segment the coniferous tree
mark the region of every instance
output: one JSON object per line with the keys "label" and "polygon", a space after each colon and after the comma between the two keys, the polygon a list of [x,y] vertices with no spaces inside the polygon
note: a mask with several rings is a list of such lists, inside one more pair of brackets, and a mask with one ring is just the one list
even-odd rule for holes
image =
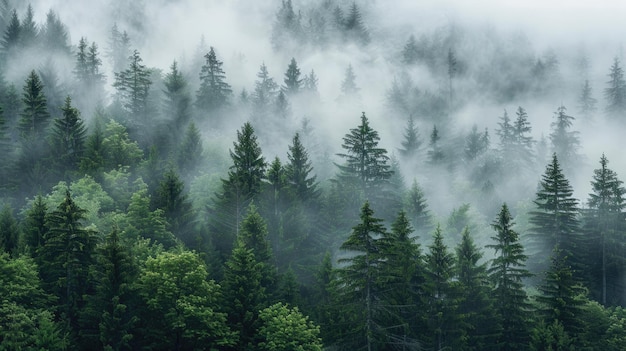
{"label": "coniferous tree", "polygon": [[608,168],[608,160],[603,153],[600,162],[600,168],[594,170],[593,180],[591,181],[592,191],[589,195],[588,203],[589,209],[584,214],[583,219],[588,238],[585,244],[587,252],[586,262],[589,268],[588,276],[591,292],[603,305],[612,304],[624,301],[619,289],[623,281],[621,277],[624,270],[623,239],[623,233],[624,227],[622,223],[626,201],[624,197],[626,190],[623,186],[623,182],[618,179],[616,172]]}
{"label": "coniferous tree", "polygon": [[43,264],[38,254],[39,250],[43,246],[45,237],[49,229],[48,223],[46,221],[48,210],[46,203],[41,195],[37,195],[32,202],[31,206],[26,210],[24,219],[22,223],[21,228],[23,235],[23,242],[31,255],[36,258],[36,262],[40,265]]}
{"label": "coniferous tree", "polygon": [[29,4],[26,11],[24,17],[21,22],[21,27],[19,36],[20,42],[23,47],[29,47],[37,43],[39,30],[38,31],[37,25],[34,20],[34,12],[33,8],[31,4]]}
{"label": "coniferous tree", "polygon": [[484,133],[479,133],[476,125],[473,125],[470,133],[465,139],[464,155],[467,161],[473,161],[483,154],[488,150],[489,146],[489,137],[486,129]]}
{"label": "coniferous tree", "polygon": [[44,244],[39,249],[38,255],[42,261],[41,269],[45,289],[59,298],[59,314],[69,330],[75,338],[80,328],[79,321],[79,314],[85,305],[84,295],[89,287],[87,283],[91,264],[93,264],[96,236],[94,232],[83,227],[86,211],[77,205],[68,190],[66,190],[65,197],[55,210],[46,215],[46,224],[49,228],[44,237]]}
{"label": "coniferous tree", "polygon": [[279,91],[279,87],[269,75],[266,65],[264,63],[260,66],[260,70],[257,74],[257,79],[255,82],[255,87],[251,97],[253,108],[255,118],[264,123],[264,119],[268,117],[271,107],[274,103]]}
{"label": "coniferous tree", "polygon": [[14,55],[17,50],[21,47],[20,36],[22,27],[19,18],[15,9],[13,9],[9,23],[4,32],[2,39],[2,45],[5,58]]}
{"label": "coniferous tree", "polygon": [[[582,267],[573,263],[582,261],[581,252],[578,213],[578,201],[572,197],[573,190],[569,182],[563,173],[556,154],[553,154],[552,161],[547,167],[540,183],[540,187],[537,193],[534,202],[536,210],[530,212],[531,236],[536,247],[533,253],[537,257],[536,264],[543,264],[543,268],[547,268],[545,259],[550,256],[555,247],[559,247],[568,258],[567,263],[573,266],[576,271]],[[579,276],[581,271],[574,273]]]}
{"label": "coniferous tree", "polygon": [[345,72],[344,79],[341,85],[342,98],[347,99],[353,99],[358,97],[358,93],[360,89],[356,86],[356,77],[354,73],[353,68],[351,64],[349,64]]}
{"label": "coniferous tree", "polygon": [[11,186],[10,175],[11,177],[11,169],[13,162],[13,149],[10,136],[9,129],[7,125],[5,116],[4,115],[3,110],[0,106],[0,180],[0,194]]}
{"label": "coniferous tree", "polygon": [[314,70],[310,70],[312,71],[303,79],[302,86],[303,90],[305,91],[311,96],[319,98],[318,85],[319,79],[318,81],[317,75],[316,75]]}
{"label": "coniferous tree", "polygon": [[586,79],[581,91],[578,102],[578,111],[581,115],[585,121],[589,122],[593,119],[593,115],[597,109],[597,99],[593,98],[592,88],[590,84],[588,79]]}
{"label": "coniferous tree", "polygon": [[218,60],[214,49],[212,46],[209,52],[204,56],[206,60],[201,69],[200,76],[200,87],[196,95],[196,107],[202,110],[213,111],[227,105],[232,94],[232,90],[229,84],[225,82],[225,73],[222,68],[223,62]]}
{"label": "coniferous tree", "polygon": [[196,249],[198,244],[198,239],[195,235],[193,226],[194,216],[192,205],[188,198],[188,194],[184,192],[184,184],[180,179],[178,175],[172,168],[166,171],[158,185],[156,192],[152,199],[154,207],[162,210],[167,223],[168,229],[188,247],[192,249]]}
{"label": "coniferous tree", "polygon": [[505,162],[509,162],[513,155],[514,146],[516,137],[515,136],[515,128],[512,123],[507,111],[505,109],[503,115],[504,116],[500,117],[501,122],[498,122],[499,129],[496,130],[496,133],[499,137],[499,147],[501,155]]}
{"label": "coniferous tree", "polygon": [[90,176],[95,179],[99,179],[105,168],[107,161],[105,158],[108,153],[104,142],[105,136],[99,120],[96,120],[92,133],[85,139],[85,149],[79,167],[80,171]]}
{"label": "coniferous tree", "polygon": [[273,25],[271,39],[272,45],[275,50],[279,50],[283,48],[288,47],[292,44],[299,44],[303,34],[300,16],[294,11],[292,1],[290,0],[283,0],[280,8],[276,15],[276,20]]}
{"label": "coniferous tree", "polygon": [[492,224],[492,228],[496,231],[496,236],[491,238],[495,243],[487,246],[495,251],[495,258],[491,260],[491,264],[488,270],[489,276],[494,285],[493,295],[498,325],[501,331],[495,347],[500,350],[525,350],[527,345],[529,324],[528,313],[530,306],[527,295],[524,289],[523,279],[531,277],[530,272],[525,269],[525,263],[528,257],[524,254],[524,249],[520,241],[518,233],[512,228],[514,224],[507,206],[504,203],[496,219]]}
{"label": "coniferous tree", "polygon": [[359,192],[364,199],[373,199],[374,196],[378,196],[379,190],[388,183],[393,173],[388,162],[387,150],[378,146],[380,138],[377,131],[372,128],[364,112],[361,117],[361,122],[356,128],[352,128],[349,134],[344,135],[342,147],[345,151],[345,153],[336,154],[345,160],[344,164],[336,164],[340,171],[339,181],[349,185]]}
{"label": "coniferous tree", "polygon": [[457,245],[455,266],[460,288],[460,299],[458,311],[463,317],[463,328],[467,338],[467,350],[482,350],[494,344],[497,333],[497,328],[493,322],[495,318],[495,311],[491,295],[491,287],[488,281],[487,264],[481,262],[483,254],[475,244],[468,227],[464,228],[461,238],[461,242]]}
{"label": "coniferous tree", "polygon": [[608,75],[610,79],[607,83],[608,87],[604,91],[604,95],[607,102],[606,109],[605,108],[607,114],[613,117],[621,117],[626,110],[626,82],[624,79],[624,75],[622,67],[621,68],[619,58],[615,57],[614,59]]}
{"label": "coniferous tree", "polygon": [[224,277],[221,283],[225,299],[223,303],[224,309],[227,313],[227,321],[230,329],[238,333],[238,338],[235,350],[254,350],[255,329],[259,311],[268,306],[265,288],[262,283],[263,277],[264,264],[256,260],[253,250],[247,247],[241,240],[237,240],[231,255],[225,264]]}
{"label": "coniferous tree", "polygon": [[448,50],[447,61],[447,71],[449,83],[449,106],[451,107],[453,103],[453,80],[457,74],[458,68],[458,63],[454,52],[451,48]]}
{"label": "coniferous tree", "polygon": [[533,146],[534,142],[531,134],[532,128],[528,120],[528,116],[524,108],[519,106],[516,112],[517,117],[513,123],[514,155],[511,156],[518,161],[519,164],[518,169],[527,169],[532,168],[533,162]]}
{"label": "coniferous tree", "polygon": [[411,65],[417,63],[419,58],[419,49],[414,35],[412,33],[403,48],[402,53],[402,62],[408,65]]}
{"label": "coniferous tree", "polygon": [[[178,68],[178,64],[175,60],[170,67],[170,71],[165,75],[164,84],[166,89],[164,90],[165,100],[165,112],[170,122],[168,124],[171,135],[171,141],[176,145],[180,142],[183,132],[187,127],[191,116],[190,111],[190,106],[191,98],[188,89],[188,84],[186,79],[182,73]],[[185,157],[190,156],[185,154]]]}
{"label": "coniferous tree", "polygon": [[434,165],[438,165],[442,164],[445,159],[445,154],[441,145],[440,144],[441,137],[438,130],[436,126],[433,126],[433,129],[430,135],[429,148],[427,152],[428,162]]}
{"label": "coniferous tree", "polygon": [[190,179],[196,170],[198,169],[204,158],[203,151],[203,144],[199,129],[196,127],[195,123],[191,122],[188,127],[183,140],[178,149],[177,158],[177,163],[181,174]]}
{"label": "coniferous tree", "polygon": [[585,303],[585,290],[574,277],[571,268],[567,262],[567,258],[563,252],[556,246],[552,254],[550,269],[546,273],[542,284],[539,288],[540,293],[536,298],[540,304],[540,312],[547,323],[552,323],[556,321],[563,327],[565,333],[576,340],[583,330],[585,323],[581,320],[582,310]]}
{"label": "coniferous tree", "polygon": [[300,139],[300,134],[296,133],[293,138],[287,155],[289,162],[285,167],[285,174],[288,186],[291,188],[297,200],[305,204],[317,200],[320,194],[317,188],[316,176],[312,174],[313,168],[311,161],[309,159],[309,155]]}
{"label": "coniferous tree", "polygon": [[341,298],[347,311],[344,313],[350,313],[352,321],[351,327],[342,343],[349,345],[354,349],[365,347],[370,350],[385,342],[384,325],[380,325],[381,307],[379,303],[381,296],[376,284],[379,278],[379,268],[381,260],[379,255],[380,249],[380,236],[384,235],[386,231],[381,219],[376,218],[367,200],[360,211],[360,223],[354,226],[348,239],[339,248],[352,254],[350,258],[342,258],[338,261],[344,266],[339,270],[339,278],[342,284],[341,291]]}
{"label": "coniferous tree", "polygon": [[431,338],[430,344],[432,348],[439,350],[447,348],[458,349],[464,345],[461,339],[461,316],[457,314],[459,300],[457,283],[453,282],[454,272],[454,257],[443,242],[443,236],[440,226],[437,226],[433,235],[433,241],[425,255],[425,297],[428,308],[427,315],[428,330]]}
{"label": "coniferous tree", "polygon": [[49,121],[50,115],[47,108],[47,99],[43,92],[44,86],[39,76],[33,69],[26,80],[23,90],[23,96],[22,100],[24,107],[19,124],[19,128],[23,137],[36,140],[44,137]]}
{"label": "coniferous tree", "polygon": [[407,193],[405,203],[405,210],[409,219],[410,219],[412,225],[418,234],[423,235],[430,232],[432,228],[431,217],[428,208],[428,204],[422,189],[419,185],[416,179],[414,179],[410,188]]}
{"label": "coniferous tree", "polygon": [[420,139],[419,130],[415,124],[413,116],[411,115],[408,121],[403,134],[404,139],[401,143],[402,149],[399,150],[400,154],[404,159],[416,161],[415,159],[419,152],[422,142]]}
{"label": "coniferous tree", "polygon": [[216,236],[214,243],[221,254],[226,255],[230,250],[240,228],[240,222],[246,208],[261,192],[261,183],[265,176],[266,162],[251,124],[247,122],[237,134],[237,141],[233,143],[234,149],[229,152],[233,162],[228,173],[228,179],[222,179],[222,189],[217,195],[216,204],[213,210],[212,232]]}
{"label": "coniferous tree", "polygon": [[305,80],[300,78],[300,70],[295,59],[296,58],[292,58],[285,74],[284,85],[280,88],[288,95],[294,95],[300,92],[300,91],[303,86],[303,81]]}
{"label": "coniferous tree", "polygon": [[69,36],[67,27],[60,20],[57,13],[50,9],[46,15],[46,21],[39,34],[41,42],[46,50],[62,54],[69,55],[70,53]]}
{"label": "coniferous tree", "polygon": [[110,31],[107,55],[111,60],[111,65],[114,72],[120,72],[125,69],[128,63],[128,58],[131,53],[130,48],[130,38],[126,31],[121,32],[115,22]]}
{"label": "coniferous tree", "polygon": [[77,170],[85,150],[86,129],[80,116],[80,111],[71,105],[71,99],[68,95],[64,105],[61,109],[63,114],[62,117],[55,119],[52,130],[51,141],[51,145],[58,169],[63,175],[66,171]]}
{"label": "coniferous tree", "polygon": [[142,64],[142,59],[138,51],[134,50],[131,56],[128,57],[129,63],[127,68],[119,72],[115,72],[115,81],[112,86],[117,90],[117,97],[128,115],[128,120],[134,128],[147,126],[148,99],[149,89],[152,84],[150,77],[150,72],[145,65]]}
{"label": "coniferous tree", "polygon": [[363,22],[361,12],[356,2],[353,2],[348,13],[345,18],[343,22],[343,29],[345,37],[347,40],[356,42],[362,45],[367,45],[370,41],[370,36]]}
{"label": "coniferous tree", "polygon": [[577,151],[580,146],[580,142],[578,136],[578,132],[570,130],[572,126],[573,117],[566,114],[566,109],[562,104],[555,113],[555,121],[551,124],[552,130],[550,137],[553,152],[558,156],[560,162],[565,170],[573,170],[576,165],[574,161],[578,159],[578,155]]}

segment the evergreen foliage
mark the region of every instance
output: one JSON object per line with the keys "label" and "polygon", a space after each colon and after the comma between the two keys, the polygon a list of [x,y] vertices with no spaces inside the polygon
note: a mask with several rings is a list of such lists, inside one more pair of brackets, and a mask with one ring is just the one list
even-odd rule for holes
{"label": "evergreen foliage", "polygon": [[229,99],[232,94],[232,90],[229,84],[225,82],[225,73],[222,68],[223,62],[218,60],[214,49],[212,46],[209,52],[204,56],[206,60],[199,75],[201,84],[199,89],[196,94],[196,107],[201,110],[212,111],[221,108],[229,103]]}

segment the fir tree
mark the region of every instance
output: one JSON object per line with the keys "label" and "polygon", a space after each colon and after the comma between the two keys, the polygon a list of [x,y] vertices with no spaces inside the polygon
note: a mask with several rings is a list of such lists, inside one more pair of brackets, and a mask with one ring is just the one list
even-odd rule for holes
{"label": "fir tree", "polygon": [[487,151],[489,147],[489,137],[486,129],[484,133],[479,133],[476,125],[473,125],[470,133],[465,139],[465,143],[464,154],[468,162],[476,159]]}
{"label": "fir tree", "polygon": [[255,87],[253,92],[251,95],[251,99],[253,104],[255,117],[260,119],[262,121],[267,116],[270,111],[270,108],[273,104],[278,94],[279,89],[278,84],[274,82],[273,78],[270,77],[266,65],[263,63],[260,68],[260,70],[257,74],[257,79],[255,82]]}
{"label": "fir tree", "polygon": [[402,53],[402,61],[404,64],[411,65],[417,63],[419,58],[419,49],[414,35],[410,35],[410,36],[403,48]]}
{"label": "fir tree", "polygon": [[225,73],[222,68],[223,62],[218,60],[214,49],[212,46],[209,52],[204,56],[206,60],[199,75],[201,84],[196,96],[196,107],[202,110],[210,111],[218,109],[228,104],[232,94],[232,90],[229,84],[225,82]]}
{"label": "fir tree", "polygon": [[21,47],[20,36],[22,28],[19,18],[15,9],[13,9],[10,20],[4,32],[2,39],[2,44],[3,50],[5,55],[10,57]]}
{"label": "fir tree", "polygon": [[50,9],[46,15],[46,21],[39,34],[41,42],[46,50],[63,54],[68,55],[70,54],[69,36],[67,27],[62,23],[57,13]]}
{"label": "fir tree", "polygon": [[190,118],[190,104],[191,98],[188,89],[188,84],[183,74],[178,68],[178,64],[175,60],[170,67],[170,71],[165,75],[164,82],[165,88],[164,92],[165,98],[165,112],[170,122],[168,125],[170,130],[172,142],[178,144],[184,131],[188,126]]}
{"label": "fir tree", "polygon": [[26,11],[24,17],[21,22],[21,27],[19,37],[22,47],[29,47],[37,43],[39,30],[34,20],[34,12],[33,8],[31,4],[29,4]]}
{"label": "fir tree", "polygon": [[130,48],[130,39],[126,31],[121,32],[118,27],[116,22],[111,28],[109,39],[107,55],[111,60],[112,67],[114,72],[120,72],[125,69],[128,63],[128,58],[131,53]]}
{"label": "fir tree", "polygon": [[341,86],[342,98],[353,98],[358,97],[358,93],[360,89],[356,86],[356,77],[354,73],[351,63],[345,71],[344,79],[342,82]]}
{"label": "fir tree", "polygon": [[203,144],[200,132],[193,121],[188,127],[183,140],[178,149],[177,158],[177,163],[181,174],[185,175],[190,178],[199,167],[198,167],[202,162],[204,158],[203,151]]}
{"label": "fir tree", "polygon": [[167,223],[167,229],[183,242],[186,246],[192,249],[196,248],[198,244],[197,239],[194,234],[193,224],[194,216],[192,205],[188,198],[188,194],[184,192],[184,184],[180,179],[178,175],[173,169],[169,169],[163,176],[156,189],[156,193],[152,200],[154,207],[162,210]]}
{"label": "fir tree", "polygon": [[19,241],[20,234],[18,225],[17,221],[14,216],[12,207],[7,204],[2,209],[0,212],[0,246],[1,252],[7,252],[13,255],[13,256],[17,256]]}
{"label": "fir tree", "polygon": [[311,70],[311,72],[304,79],[302,83],[302,88],[311,95],[315,97],[319,97],[318,88],[318,83],[319,81],[316,74],[315,74],[314,70]]}
{"label": "fir tree", "polygon": [[152,84],[150,77],[150,71],[142,64],[142,60],[138,51],[134,50],[131,56],[128,57],[129,63],[128,67],[124,70],[115,73],[115,81],[112,86],[117,90],[117,96],[125,110],[133,127],[145,127],[147,123],[148,96],[150,87]]}
{"label": "fir tree", "polygon": [[367,45],[370,41],[370,36],[363,22],[362,16],[359,8],[355,1],[353,2],[348,13],[343,22],[343,28],[344,34],[347,40],[355,42],[362,45]]}
{"label": "fir tree", "polygon": [[496,236],[491,238],[495,243],[487,246],[495,251],[495,258],[491,260],[491,264],[488,270],[489,276],[494,285],[493,295],[498,325],[500,329],[500,334],[496,346],[502,350],[525,350],[528,339],[528,312],[530,305],[523,284],[523,279],[530,277],[530,272],[525,269],[525,263],[528,257],[524,254],[524,248],[520,242],[518,233],[513,230],[514,223],[506,204],[503,205],[496,219],[492,224],[492,228],[496,231]]}
{"label": "fir tree", "polygon": [[427,201],[423,192],[416,179],[414,179],[410,188],[407,193],[405,201],[405,209],[406,213],[417,233],[422,235],[430,231],[432,226]]}
{"label": "fir tree", "polygon": [[433,126],[433,129],[430,135],[429,148],[427,152],[428,162],[434,165],[442,164],[445,158],[444,152],[440,144],[441,137],[438,130],[436,126]]}

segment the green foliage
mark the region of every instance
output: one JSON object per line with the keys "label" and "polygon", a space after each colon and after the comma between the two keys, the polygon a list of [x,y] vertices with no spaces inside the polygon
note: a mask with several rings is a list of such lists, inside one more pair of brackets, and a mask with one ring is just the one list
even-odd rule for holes
{"label": "green foliage", "polygon": [[71,105],[71,99],[68,95],[62,108],[62,117],[55,119],[50,142],[53,153],[58,169],[70,171],[77,169],[85,150],[86,129],[80,115],[80,111]]}
{"label": "green foliage", "polygon": [[23,96],[22,100],[24,107],[19,124],[19,128],[23,138],[34,140],[44,137],[49,122],[50,115],[47,109],[47,100],[43,90],[43,84],[39,76],[33,69],[26,80],[23,90]]}
{"label": "green foliage", "polygon": [[289,350],[306,351],[321,351],[323,346],[319,337],[320,329],[315,325],[295,307],[291,308],[282,303],[277,303],[260,311],[259,316],[259,328],[258,333],[261,340],[258,345],[258,350],[271,351]]}
{"label": "green foliage", "polygon": [[221,108],[229,103],[229,99],[232,94],[232,90],[229,84],[225,82],[225,73],[222,68],[223,62],[218,60],[214,49],[212,46],[209,52],[204,56],[206,60],[199,75],[201,84],[199,89],[196,94],[196,107],[204,112],[215,110]]}
{"label": "green foliage", "polygon": [[5,252],[16,254],[18,249],[19,239],[20,234],[18,224],[14,216],[12,207],[9,205],[5,205],[0,212],[0,249]]}
{"label": "green foliage", "polygon": [[132,168],[136,167],[143,156],[143,152],[139,147],[136,141],[131,140],[125,127],[121,124],[111,119],[107,124],[103,135],[102,148],[107,153],[104,155],[105,165],[107,170],[115,169],[124,166],[128,166]]}
{"label": "green foliage", "polygon": [[142,336],[147,344],[154,350],[190,349],[207,348],[223,348],[234,344],[235,339],[234,335],[228,328],[226,322],[227,317],[225,313],[219,312],[220,286],[213,281],[207,280],[207,273],[206,268],[196,253],[182,251],[180,252],[165,252],[147,260],[138,280],[138,292],[145,305],[145,314],[142,319]]}
{"label": "green foliage", "polygon": [[184,185],[174,170],[170,169],[163,175],[152,201],[154,207],[162,210],[164,216],[167,221],[167,228],[186,245],[191,248],[196,248],[198,244],[198,240],[193,227],[195,216],[192,207],[192,203],[188,200],[188,195],[184,190]]}

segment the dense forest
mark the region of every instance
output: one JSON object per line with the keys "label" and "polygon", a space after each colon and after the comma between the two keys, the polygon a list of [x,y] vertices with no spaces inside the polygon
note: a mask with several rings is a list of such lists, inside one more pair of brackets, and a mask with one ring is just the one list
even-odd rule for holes
{"label": "dense forest", "polygon": [[[377,1],[276,0],[260,6],[253,1],[94,1],[91,17],[74,1],[55,8],[45,1],[0,0],[0,350],[625,350],[626,344],[626,190],[621,178],[626,170],[621,154],[626,117],[626,84],[619,42],[602,52],[564,43],[537,44],[523,32],[449,18],[432,26],[426,20],[418,27],[388,20],[389,3]],[[167,46],[174,41],[186,48],[178,52]],[[181,20],[205,16],[202,23]]]}

